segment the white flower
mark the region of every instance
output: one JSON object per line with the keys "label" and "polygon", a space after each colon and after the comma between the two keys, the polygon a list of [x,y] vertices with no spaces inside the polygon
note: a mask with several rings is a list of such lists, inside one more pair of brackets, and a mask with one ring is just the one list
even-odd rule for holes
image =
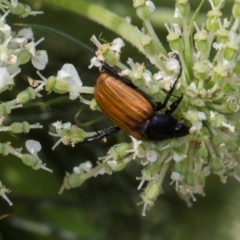
{"label": "white flower", "polygon": [[142,143],[142,141],[140,141],[135,138],[131,136],[130,137],[132,140],[133,144],[133,148],[131,150],[127,150],[126,153],[130,153],[132,152],[134,153],[133,158],[134,159],[137,157],[135,156],[142,158],[140,157],[144,157],[144,155],[140,154],[139,149],[139,147]]}
{"label": "white flower", "polygon": [[[72,64],[64,64],[60,71],[59,70],[56,79],[59,79],[67,81],[70,86],[74,89],[75,88],[81,87],[83,83],[82,82],[75,68]],[[70,92],[70,99],[73,100],[80,96],[80,93],[76,92]]]}
{"label": "white flower", "polygon": [[14,8],[17,7],[18,3],[18,0],[11,0],[11,3]]}
{"label": "white flower", "polygon": [[179,162],[186,158],[188,156],[185,154],[180,154],[174,151],[173,155],[173,159],[175,162]]}
{"label": "white flower", "polygon": [[117,38],[112,41],[114,42],[112,42],[110,47],[109,47],[111,50],[116,52],[119,53],[121,52],[121,49],[124,45],[125,47],[125,45],[124,41],[120,38]]}
{"label": "white flower", "polygon": [[43,70],[48,62],[48,58],[47,53],[45,50],[40,50],[36,51],[35,47],[42,41],[45,39],[43,37],[36,42],[37,43],[33,42],[33,41],[25,45],[25,49],[32,55],[32,59],[31,59],[33,66],[39,70]]}
{"label": "white flower", "polygon": [[168,59],[167,59],[166,63],[166,67],[170,70],[176,73],[179,73],[180,69],[180,65],[178,60],[175,58],[170,58]]}
{"label": "white flower", "polygon": [[81,163],[78,167],[74,167],[73,170],[75,173],[80,173],[89,172],[92,168],[92,163],[89,161],[85,161],[87,162]]}
{"label": "white flower", "polygon": [[33,32],[31,28],[24,28],[22,29],[17,33],[17,37],[23,37],[25,39],[32,40],[33,38]]}
{"label": "white flower", "polygon": [[102,64],[95,55],[90,61],[91,63],[88,67],[89,69],[93,67],[93,66],[97,67],[101,67],[102,65]]}
{"label": "white flower", "polygon": [[149,13],[151,13],[155,11],[155,6],[153,2],[149,0],[147,0],[145,4],[147,6]]}
{"label": "white flower", "polygon": [[33,65],[36,69],[41,70],[45,69],[46,65],[48,62],[48,56],[46,51],[44,50],[38,50],[32,58],[31,61]]}
{"label": "white flower", "polygon": [[222,122],[222,126],[228,128],[231,132],[235,132],[235,126],[232,125],[228,123],[224,122]]}
{"label": "white flower", "polygon": [[176,6],[174,14],[174,18],[182,18],[182,15],[177,7]]}
{"label": "white flower", "polygon": [[7,70],[7,68],[3,67],[4,68],[0,68],[0,90],[4,88],[7,85],[14,85],[14,84],[13,80],[11,76]]}
{"label": "white flower", "polygon": [[4,25],[0,25],[0,32],[2,32],[4,34],[5,38],[9,38],[11,35],[11,27],[9,25],[5,24]]}
{"label": "white flower", "polygon": [[156,161],[158,157],[158,155],[156,151],[152,150],[147,150],[146,153],[146,157],[148,162],[152,162],[151,163]]}
{"label": "white flower", "polygon": [[38,155],[37,154],[41,149],[42,148],[40,142],[33,140],[27,140],[25,144],[26,147],[29,152],[34,156],[38,158]]}

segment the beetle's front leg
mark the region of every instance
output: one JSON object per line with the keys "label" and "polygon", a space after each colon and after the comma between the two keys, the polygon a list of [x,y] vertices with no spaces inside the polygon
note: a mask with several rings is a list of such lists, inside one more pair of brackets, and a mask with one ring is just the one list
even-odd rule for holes
{"label": "beetle's front leg", "polygon": [[169,106],[169,110],[168,108],[165,112],[165,114],[167,114],[171,115],[176,109],[182,100],[183,98],[183,93],[180,97]]}
{"label": "beetle's front leg", "polygon": [[104,138],[106,136],[108,136],[114,133],[120,131],[118,130],[122,130],[118,127],[116,126],[114,127],[110,127],[112,128],[105,129],[101,131],[100,132],[96,131],[96,134],[91,137],[85,138],[84,141],[80,142],[81,143],[87,143],[97,140]]}

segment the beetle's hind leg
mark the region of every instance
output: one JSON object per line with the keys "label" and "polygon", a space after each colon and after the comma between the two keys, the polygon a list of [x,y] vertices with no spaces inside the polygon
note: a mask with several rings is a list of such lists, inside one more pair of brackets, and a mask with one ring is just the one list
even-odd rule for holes
{"label": "beetle's hind leg", "polygon": [[118,127],[116,126],[114,127],[108,128],[103,130],[99,132],[100,131],[96,131],[96,134],[91,137],[85,138],[84,141],[80,142],[81,144],[83,143],[87,143],[97,140],[101,139],[114,133],[120,131],[118,130],[122,130]]}

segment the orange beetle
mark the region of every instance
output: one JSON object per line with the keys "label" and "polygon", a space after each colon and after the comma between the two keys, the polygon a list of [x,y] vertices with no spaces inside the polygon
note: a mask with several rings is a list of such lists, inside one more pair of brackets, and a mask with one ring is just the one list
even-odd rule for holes
{"label": "orange beetle", "polygon": [[136,87],[128,78],[121,76],[113,69],[108,65],[104,63],[100,75],[98,76],[94,90],[94,96],[98,105],[102,111],[116,126],[103,130],[92,137],[86,138],[84,142],[88,142],[99,139],[118,131],[122,129],[124,131],[137,139],[145,139],[151,141],[161,141],[166,139],[185,136],[189,133],[189,127],[177,121],[172,115],[172,114],[182,100],[183,96],[179,97],[176,101],[171,104],[165,113],[159,114],[156,112],[166,107],[167,103],[173,92],[176,84],[181,75],[181,70],[176,80],[167,95],[163,103],[155,103],[151,101],[148,95]]}

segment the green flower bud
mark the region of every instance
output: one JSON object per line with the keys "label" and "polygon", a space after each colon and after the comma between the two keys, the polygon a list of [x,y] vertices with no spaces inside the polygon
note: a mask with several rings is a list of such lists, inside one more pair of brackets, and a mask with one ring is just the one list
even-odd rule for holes
{"label": "green flower bud", "polygon": [[224,168],[224,164],[222,159],[216,156],[212,157],[210,160],[210,164],[213,171],[213,172],[217,174],[222,173],[222,172]]}
{"label": "green flower bud", "polygon": [[[225,5],[225,1],[219,0],[211,0],[214,5],[214,6],[218,6],[219,9],[223,8]],[[220,2],[221,4],[219,7]]]}
{"label": "green flower bud", "polygon": [[170,33],[169,33],[167,37],[167,41],[168,41],[170,46],[173,51],[175,51],[182,52],[183,50],[183,42],[179,35],[173,32],[172,32]]}
{"label": "green flower bud", "polygon": [[210,121],[211,127],[215,127],[218,128],[222,126],[222,122],[227,122],[226,117],[225,119],[224,115],[217,113],[214,112],[213,114],[213,111],[210,117]]}
{"label": "green flower bud", "polygon": [[120,159],[116,160],[109,160],[107,163],[110,167],[112,171],[113,171],[115,172],[120,171],[125,168],[126,164],[124,161],[124,159]]}
{"label": "green flower bud", "polygon": [[119,159],[123,158],[126,154],[126,151],[130,149],[130,144],[126,143],[121,143],[116,145],[114,145],[111,149],[110,147],[109,153],[112,157],[112,158],[116,160]]}
{"label": "green flower bud", "polygon": [[192,187],[195,186],[195,177],[196,173],[193,171],[188,171],[190,172],[186,172],[188,173],[186,174],[184,179],[187,185]]}
{"label": "green flower bud", "polygon": [[143,47],[145,52],[149,57],[150,59],[152,55],[153,56],[154,56],[156,52],[156,50],[153,43],[152,38],[148,35],[144,35],[143,37],[142,35],[141,42],[141,43]]}
{"label": "green flower bud", "polygon": [[235,152],[239,150],[239,143],[236,142],[238,141],[233,141],[231,140],[227,142],[226,145],[231,151]]}
{"label": "green flower bud", "polygon": [[12,123],[9,128],[9,130],[16,134],[21,133],[28,133],[30,130],[29,123],[25,121],[21,123],[19,122]]}
{"label": "green flower bud", "polygon": [[73,173],[71,174],[67,174],[64,178],[64,184],[63,182],[64,188],[69,189],[78,187],[84,183],[85,179],[84,179],[82,174],[77,173]]}
{"label": "green flower bud", "polygon": [[30,52],[26,50],[22,50],[20,51],[16,54],[17,58],[17,63],[20,65],[26,64],[27,62],[31,60],[32,56]]}
{"label": "green flower bud", "polygon": [[14,8],[11,3],[10,5],[9,3],[9,6],[8,7],[12,14],[17,15],[18,15],[24,18],[28,16],[29,16],[30,12],[31,14],[31,10],[30,6],[29,6],[25,4],[19,3],[18,2],[17,7]]}
{"label": "green flower bud", "polygon": [[216,9],[214,10],[209,11],[207,15],[208,17],[206,27],[207,25],[207,30],[211,32],[217,32],[217,31],[219,28],[219,24],[218,19],[222,16],[222,12],[221,14],[220,10]]}
{"label": "green flower bud", "polygon": [[16,99],[18,103],[23,104],[24,104],[36,98],[36,93],[33,88],[29,87],[24,91],[23,91],[18,94]]}
{"label": "green flower bud", "polygon": [[239,46],[233,42],[227,42],[226,47],[224,50],[224,58],[229,61],[233,61],[231,60],[235,59],[237,52],[238,54]]}
{"label": "green flower bud", "polygon": [[233,73],[237,75],[239,78],[240,74],[240,59],[239,59],[234,63],[233,72]]}
{"label": "green flower bud", "polygon": [[11,108],[9,104],[7,103],[3,103],[1,104],[0,105],[0,116],[6,116],[10,114],[11,112]]}
{"label": "green flower bud", "polygon": [[188,164],[189,164],[187,160],[185,160],[175,163],[174,167],[174,171],[179,173],[183,175],[185,175],[188,169]]}
{"label": "green flower bud", "polygon": [[199,31],[194,35],[195,45],[196,48],[199,52],[204,53],[206,52],[208,48],[208,44],[207,40],[208,36],[208,32],[204,29],[201,29],[201,31]]}
{"label": "green flower bud", "polygon": [[48,78],[45,84],[45,87],[46,91],[50,92],[54,91],[53,92],[60,94],[63,94],[69,92],[70,92],[70,87],[67,81],[62,80],[58,80],[53,76],[52,76]]}
{"label": "green flower bud", "polygon": [[142,175],[142,178],[148,181],[149,181],[153,180],[153,176],[159,172],[161,167],[161,162],[157,161],[154,162],[149,164],[141,171]]}
{"label": "green flower bud", "polygon": [[136,8],[141,7],[139,6],[144,6],[145,4],[145,0],[133,0],[133,7]]}
{"label": "green flower bud", "polygon": [[194,72],[194,76],[198,79],[201,79],[206,80],[208,78],[209,70],[209,62],[207,61],[203,61],[199,62],[196,62],[193,67]]}
{"label": "green flower bud", "polygon": [[41,160],[34,156],[30,154],[22,154],[22,157],[21,158],[23,163],[26,165],[34,168],[37,164],[38,166],[38,162],[41,161]]}
{"label": "green flower bud", "polygon": [[158,196],[161,192],[161,188],[158,183],[157,183],[153,181],[151,182],[149,182],[144,190],[145,191],[140,194],[142,195],[140,195],[144,202],[149,205],[153,205],[154,201],[156,200]]}
{"label": "green flower bud", "polygon": [[208,154],[208,149],[205,147],[200,147],[197,151],[197,156],[200,158],[205,160],[206,158],[207,160]]}
{"label": "green flower bud", "polygon": [[4,156],[8,155],[9,153],[10,144],[8,143],[0,143],[0,154],[2,154]]}
{"label": "green flower bud", "polygon": [[236,98],[232,97],[229,97],[227,101],[227,108],[233,112],[238,112],[239,108],[239,102]]}
{"label": "green flower bud", "polygon": [[232,13],[233,17],[238,19],[239,17],[240,19],[240,1],[239,0],[235,0],[235,2],[232,9]]}
{"label": "green flower bud", "polygon": [[218,43],[222,43],[225,44],[229,39],[229,31],[225,29],[219,29],[217,32],[217,41]]}
{"label": "green flower bud", "polygon": [[198,173],[196,174],[195,172],[196,177],[195,175],[195,185],[197,185],[204,186],[205,182],[205,178],[203,174],[202,173]]}
{"label": "green flower bud", "polygon": [[176,3],[175,8],[177,8],[180,13],[183,17],[187,17],[189,14],[190,10],[190,6],[188,0],[176,0]]}
{"label": "green flower bud", "polygon": [[87,136],[85,131],[84,130],[79,128],[75,126],[72,126],[71,129],[63,129],[62,132],[62,140],[63,144],[67,145],[71,143],[72,144],[74,144],[83,141],[86,137],[90,137],[88,136]]}

